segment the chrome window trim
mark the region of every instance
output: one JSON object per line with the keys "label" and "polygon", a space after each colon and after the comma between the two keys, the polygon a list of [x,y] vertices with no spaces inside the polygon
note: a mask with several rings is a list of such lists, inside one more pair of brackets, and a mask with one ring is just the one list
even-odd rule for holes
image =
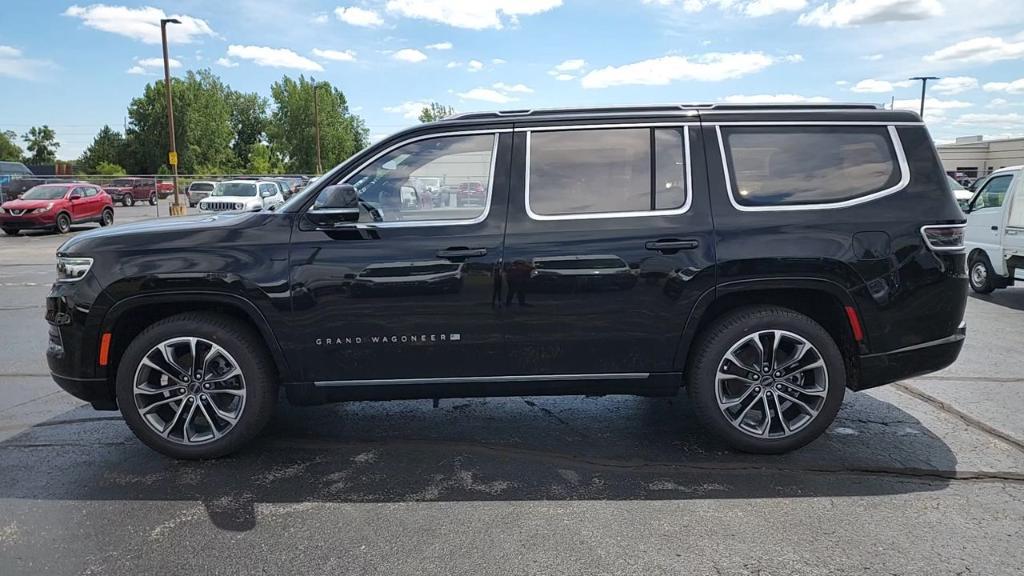
{"label": "chrome window trim", "polygon": [[859,121],[847,121],[837,120],[835,121],[714,121],[702,122],[706,126],[883,126],[887,127],[894,126],[925,126],[925,122]]}
{"label": "chrome window trim", "polygon": [[[679,215],[688,212],[692,204],[693,197],[690,135],[689,126],[697,126],[697,123],[685,123],[672,122],[668,123],[647,123],[580,125],[560,125],[519,128],[515,131],[526,133],[525,180],[524,200],[526,212],[531,220],[545,221],[585,220]],[[534,212],[530,204],[530,180],[532,145],[532,131],[564,131],[606,129],[657,128],[660,127],[682,128],[683,132],[686,191],[686,196],[683,205],[675,209],[569,214],[545,215]],[[654,149],[650,149],[653,160]],[[657,176],[652,173],[652,178]]]}
{"label": "chrome window trim", "polygon": [[494,178],[500,134],[513,132],[511,128],[497,129],[470,130],[430,133],[403,140],[381,151],[359,165],[336,183],[343,184],[362,170],[382,157],[403,146],[426,139],[473,135],[482,135],[491,134],[493,138],[492,149],[488,179],[488,188],[483,211],[480,215],[472,219],[454,220],[436,220],[360,223],[338,226],[333,230],[354,229],[411,228],[445,226],[457,226],[479,224],[486,220],[490,212],[493,196]]}
{"label": "chrome window trim", "polygon": [[[737,202],[732,185],[729,162],[725,151],[723,135],[720,126],[715,126],[726,187],[726,191],[729,201],[736,210],[747,212],[767,212],[836,209],[844,208],[870,202],[886,196],[894,194],[906,188],[910,181],[910,170],[901,141],[895,126],[891,123],[886,123],[888,130],[893,145],[901,175],[900,181],[892,187],[857,198],[836,202],[767,206],[745,206]],[[801,124],[783,122],[772,125],[784,126]],[[814,125],[845,125],[841,123],[824,123]],[[753,123],[735,123],[736,126],[745,125],[760,125]],[[861,123],[859,125],[874,125]]]}
{"label": "chrome window trim", "polygon": [[925,231],[932,228],[964,228],[968,225],[966,223],[962,224],[945,224],[925,225],[920,228],[920,232],[927,247],[931,250],[937,252],[966,252],[966,238],[964,238],[965,243],[960,246],[954,247],[938,247],[933,245],[930,241]]}
{"label": "chrome window trim", "polygon": [[650,373],[609,373],[575,374],[533,375],[519,375],[497,376],[420,378],[348,380],[330,381],[315,381],[314,386],[321,387],[362,386],[420,384],[452,384],[498,382],[527,382],[561,380],[571,381],[604,380],[646,379],[650,377]]}

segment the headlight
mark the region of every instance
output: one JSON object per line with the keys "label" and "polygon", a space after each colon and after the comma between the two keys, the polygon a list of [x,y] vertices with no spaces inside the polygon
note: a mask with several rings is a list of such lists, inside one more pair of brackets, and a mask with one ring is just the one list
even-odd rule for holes
{"label": "headlight", "polygon": [[235,205],[235,209],[238,210],[243,210],[245,207],[246,206],[242,203],[236,203]]}
{"label": "headlight", "polygon": [[31,214],[44,213],[52,209],[54,203],[50,202],[46,207],[40,208],[35,209],[30,212]]}
{"label": "headlight", "polygon": [[93,263],[93,258],[77,257],[70,257],[58,256],[57,261],[57,282],[73,282],[82,279],[89,271]]}

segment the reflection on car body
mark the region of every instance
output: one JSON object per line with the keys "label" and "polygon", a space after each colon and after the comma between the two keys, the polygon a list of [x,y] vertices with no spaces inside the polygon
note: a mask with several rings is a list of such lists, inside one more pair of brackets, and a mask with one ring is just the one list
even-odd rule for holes
{"label": "reflection on car body", "polygon": [[462,288],[464,264],[442,260],[432,261],[383,263],[369,265],[356,275],[350,286],[350,294],[355,297],[426,294],[458,293]]}
{"label": "reflection on car body", "polygon": [[531,289],[538,291],[559,291],[563,290],[580,291],[590,291],[610,288],[619,289],[629,289],[635,286],[637,279],[637,272],[631,269],[623,259],[614,255],[567,255],[565,256],[539,257],[533,259],[530,279]]}

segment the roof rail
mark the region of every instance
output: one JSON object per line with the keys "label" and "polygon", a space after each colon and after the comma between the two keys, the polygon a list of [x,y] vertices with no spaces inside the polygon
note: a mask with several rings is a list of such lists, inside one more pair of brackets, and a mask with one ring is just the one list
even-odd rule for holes
{"label": "roof rail", "polygon": [[537,117],[592,114],[674,113],[691,112],[702,110],[731,110],[744,111],[767,110],[878,110],[883,108],[875,104],[853,103],[768,103],[764,104],[750,103],[737,104],[725,103],[690,103],[682,104],[581,107],[534,109],[523,109],[460,113],[446,117],[441,121],[468,120],[476,120],[492,118],[525,117]]}

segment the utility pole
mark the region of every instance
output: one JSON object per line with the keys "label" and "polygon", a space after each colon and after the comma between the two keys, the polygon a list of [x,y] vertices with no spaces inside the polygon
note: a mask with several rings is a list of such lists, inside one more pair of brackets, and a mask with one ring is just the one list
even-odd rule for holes
{"label": "utility pole", "polygon": [[[170,79],[168,49],[166,30],[167,24],[180,24],[179,19],[160,19],[162,41],[164,70],[165,74],[165,90],[167,98],[168,127],[169,131],[169,152],[168,159],[172,169],[174,190],[173,195],[173,201],[169,211],[172,216],[185,215],[185,209],[180,201],[178,191],[178,163],[175,139],[175,132],[173,110],[172,88]],[[155,186],[158,186],[155,180]],[[158,194],[158,190],[154,192]]]}
{"label": "utility pole", "polygon": [[316,145],[316,165],[317,175],[323,174],[321,158],[321,145],[319,119],[318,94],[318,86],[315,79],[311,78],[313,90],[314,114],[314,122]]}
{"label": "utility pole", "polygon": [[927,76],[911,77],[910,80],[917,81],[921,81],[921,90],[920,111],[920,115],[923,120],[924,114],[926,92],[926,89],[928,81],[933,80],[939,80],[939,77]]}

